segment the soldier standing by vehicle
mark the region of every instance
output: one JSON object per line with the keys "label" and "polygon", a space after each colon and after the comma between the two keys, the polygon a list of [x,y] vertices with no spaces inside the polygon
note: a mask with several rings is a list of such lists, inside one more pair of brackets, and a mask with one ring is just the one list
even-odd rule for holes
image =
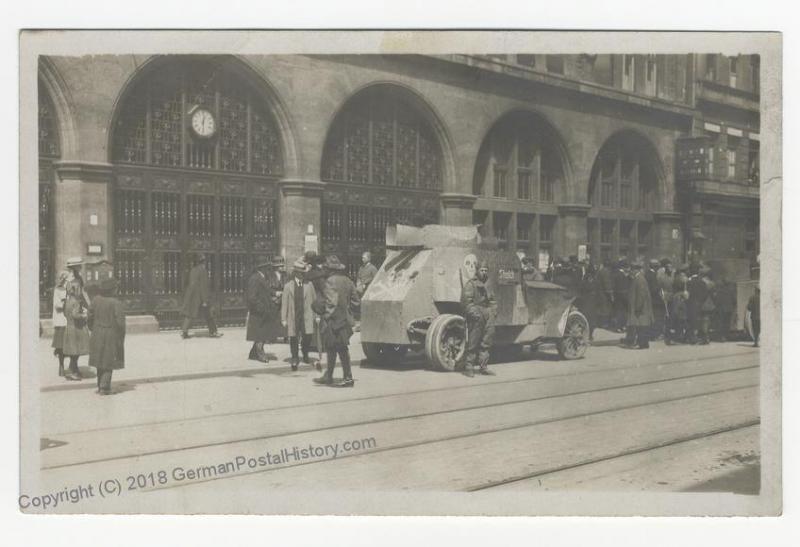
{"label": "soldier standing by vehicle", "polygon": [[466,320],[468,337],[466,350],[464,374],[469,377],[474,377],[474,366],[477,358],[480,373],[486,375],[495,375],[488,368],[489,350],[492,346],[495,328],[496,309],[496,302],[493,292],[487,283],[488,279],[488,263],[484,259],[478,263],[475,277],[467,282],[462,288],[461,303]]}
{"label": "soldier standing by vehicle", "polygon": [[[360,302],[355,285],[345,273],[345,267],[334,254],[326,258],[325,267],[328,276],[322,299],[317,297],[312,306],[313,310],[320,316],[320,328],[322,340],[327,352],[327,368],[322,377],[314,379],[314,383],[339,387],[354,387],[354,381],[351,370],[349,347],[349,340],[353,333],[354,321],[351,310],[357,308]],[[333,383],[333,376],[337,354],[341,361],[343,372],[343,380],[337,383]]]}
{"label": "soldier standing by vehicle", "polygon": [[364,293],[373,280],[378,270],[371,262],[371,254],[369,251],[365,251],[362,255],[362,264],[358,270],[356,287],[360,298]]}

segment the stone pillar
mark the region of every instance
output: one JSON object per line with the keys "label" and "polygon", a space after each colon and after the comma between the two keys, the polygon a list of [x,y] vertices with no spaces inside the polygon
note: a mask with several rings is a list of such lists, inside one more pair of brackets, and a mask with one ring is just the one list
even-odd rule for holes
{"label": "stone pillar", "polygon": [[477,197],[471,194],[449,193],[443,193],[441,196],[441,218],[440,223],[445,225],[460,226],[468,226],[473,224],[472,209]]}
{"label": "stone pillar", "polygon": [[681,213],[673,211],[662,211],[653,213],[654,224],[653,243],[653,256],[659,258],[670,258],[674,264],[679,264],[684,261],[683,250],[684,239],[688,234],[684,234],[683,217]]}
{"label": "stone pillar", "polygon": [[[54,223],[55,267],[56,272],[64,269],[67,259],[74,256],[83,257],[85,262],[96,262],[104,259],[114,262],[111,253],[112,213],[111,191],[112,169],[111,164],[73,161],[62,161],[55,164],[57,176],[54,196],[55,206]],[[94,253],[88,254],[90,244]]]}
{"label": "stone pillar", "polygon": [[587,227],[587,214],[591,208],[590,204],[576,203],[570,204],[562,204],[558,206],[559,214],[558,225],[559,241],[556,250],[557,256],[561,256],[578,255],[578,245],[588,245],[589,241]]}
{"label": "stone pillar", "polygon": [[287,265],[287,269],[291,268],[291,264],[305,252],[305,236],[309,234],[309,226],[312,226],[313,233],[317,238],[318,243],[320,237],[321,207],[323,191],[325,186],[324,182],[309,180],[285,180],[280,182],[280,252],[285,258]]}

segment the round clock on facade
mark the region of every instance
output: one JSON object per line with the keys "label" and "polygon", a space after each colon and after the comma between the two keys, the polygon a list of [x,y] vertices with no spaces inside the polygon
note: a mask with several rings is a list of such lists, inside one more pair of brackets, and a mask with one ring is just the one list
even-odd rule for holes
{"label": "round clock on facade", "polygon": [[198,137],[209,138],[215,134],[217,128],[216,123],[213,113],[208,109],[201,107],[195,107],[190,112],[190,125],[192,130]]}

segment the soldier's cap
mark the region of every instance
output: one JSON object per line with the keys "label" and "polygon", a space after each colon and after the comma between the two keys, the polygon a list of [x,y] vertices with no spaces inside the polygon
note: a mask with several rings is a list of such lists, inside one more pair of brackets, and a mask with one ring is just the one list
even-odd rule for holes
{"label": "soldier's cap", "polygon": [[664,258],[660,260],[660,265],[663,266],[671,265],[672,263],[670,259],[668,258]]}
{"label": "soldier's cap", "polygon": [[329,270],[338,271],[345,270],[346,268],[344,264],[342,264],[336,255],[328,255],[325,260],[324,267]]}
{"label": "soldier's cap", "polygon": [[67,260],[66,267],[68,268],[72,267],[81,266],[83,265],[83,261],[82,257],[72,257]]}
{"label": "soldier's cap", "polygon": [[284,267],[285,265],[285,261],[284,257],[279,255],[276,255],[272,257],[271,262],[271,266],[276,267]]}
{"label": "soldier's cap", "polygon": [[268,259],[262,258],[258,259],[257,259],[255,263],[254,268],[258,269],[272,266],[272,261]]}
{"label": "soldier's cap", "polygon": [[659,260],[655,259],[650,259],[649,264],[652,266],[659,266],[660,264]]}
{"label": "soldier's cap", "polygon": [[477,270],[484,269],[489,269],[489,265],[487,260],[483,259],[479,261],[477,265]]}

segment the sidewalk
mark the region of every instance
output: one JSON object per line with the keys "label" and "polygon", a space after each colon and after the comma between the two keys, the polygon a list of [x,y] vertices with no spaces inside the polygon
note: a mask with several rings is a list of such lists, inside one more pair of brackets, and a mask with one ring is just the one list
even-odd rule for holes
{"label": "sidewalk", "polygon": [[[246,329],[242,327],[219,329],[225,335],[220,338],[210,338],[205,330],[194,330],[190,339],[181,339],[179,331],[164,331],[156,333],[132,334],[125,338],[126,368],[114,374],[127,382],[140,383],[156,380],[162,381],[271,372],[278,370],[290,370],[288,343],[278,343],[264,346],[272,356],[269,365],[247,359],[251,344],[246,339]],[[85,379],[80,382],[67,381],[57,375],[58,363],[52,352],[50,338],[41,338],[38,342],[38,359],[42,391],[54,391],[95,388],[95,370],[88,366],[88,356],[82,356],[79,361],[80,370]],[[595,333],[594,346],[612,346],[618,344],[622,335],[598,329]],[[360,333],[356,332],[351,339],[350,348],[353,365],[358,366],[364,357],[360,340]],[[308,369],[309,365],[301,364],[301,368]],[[311,357],[316,358],[317,354],[312,352]]]}

